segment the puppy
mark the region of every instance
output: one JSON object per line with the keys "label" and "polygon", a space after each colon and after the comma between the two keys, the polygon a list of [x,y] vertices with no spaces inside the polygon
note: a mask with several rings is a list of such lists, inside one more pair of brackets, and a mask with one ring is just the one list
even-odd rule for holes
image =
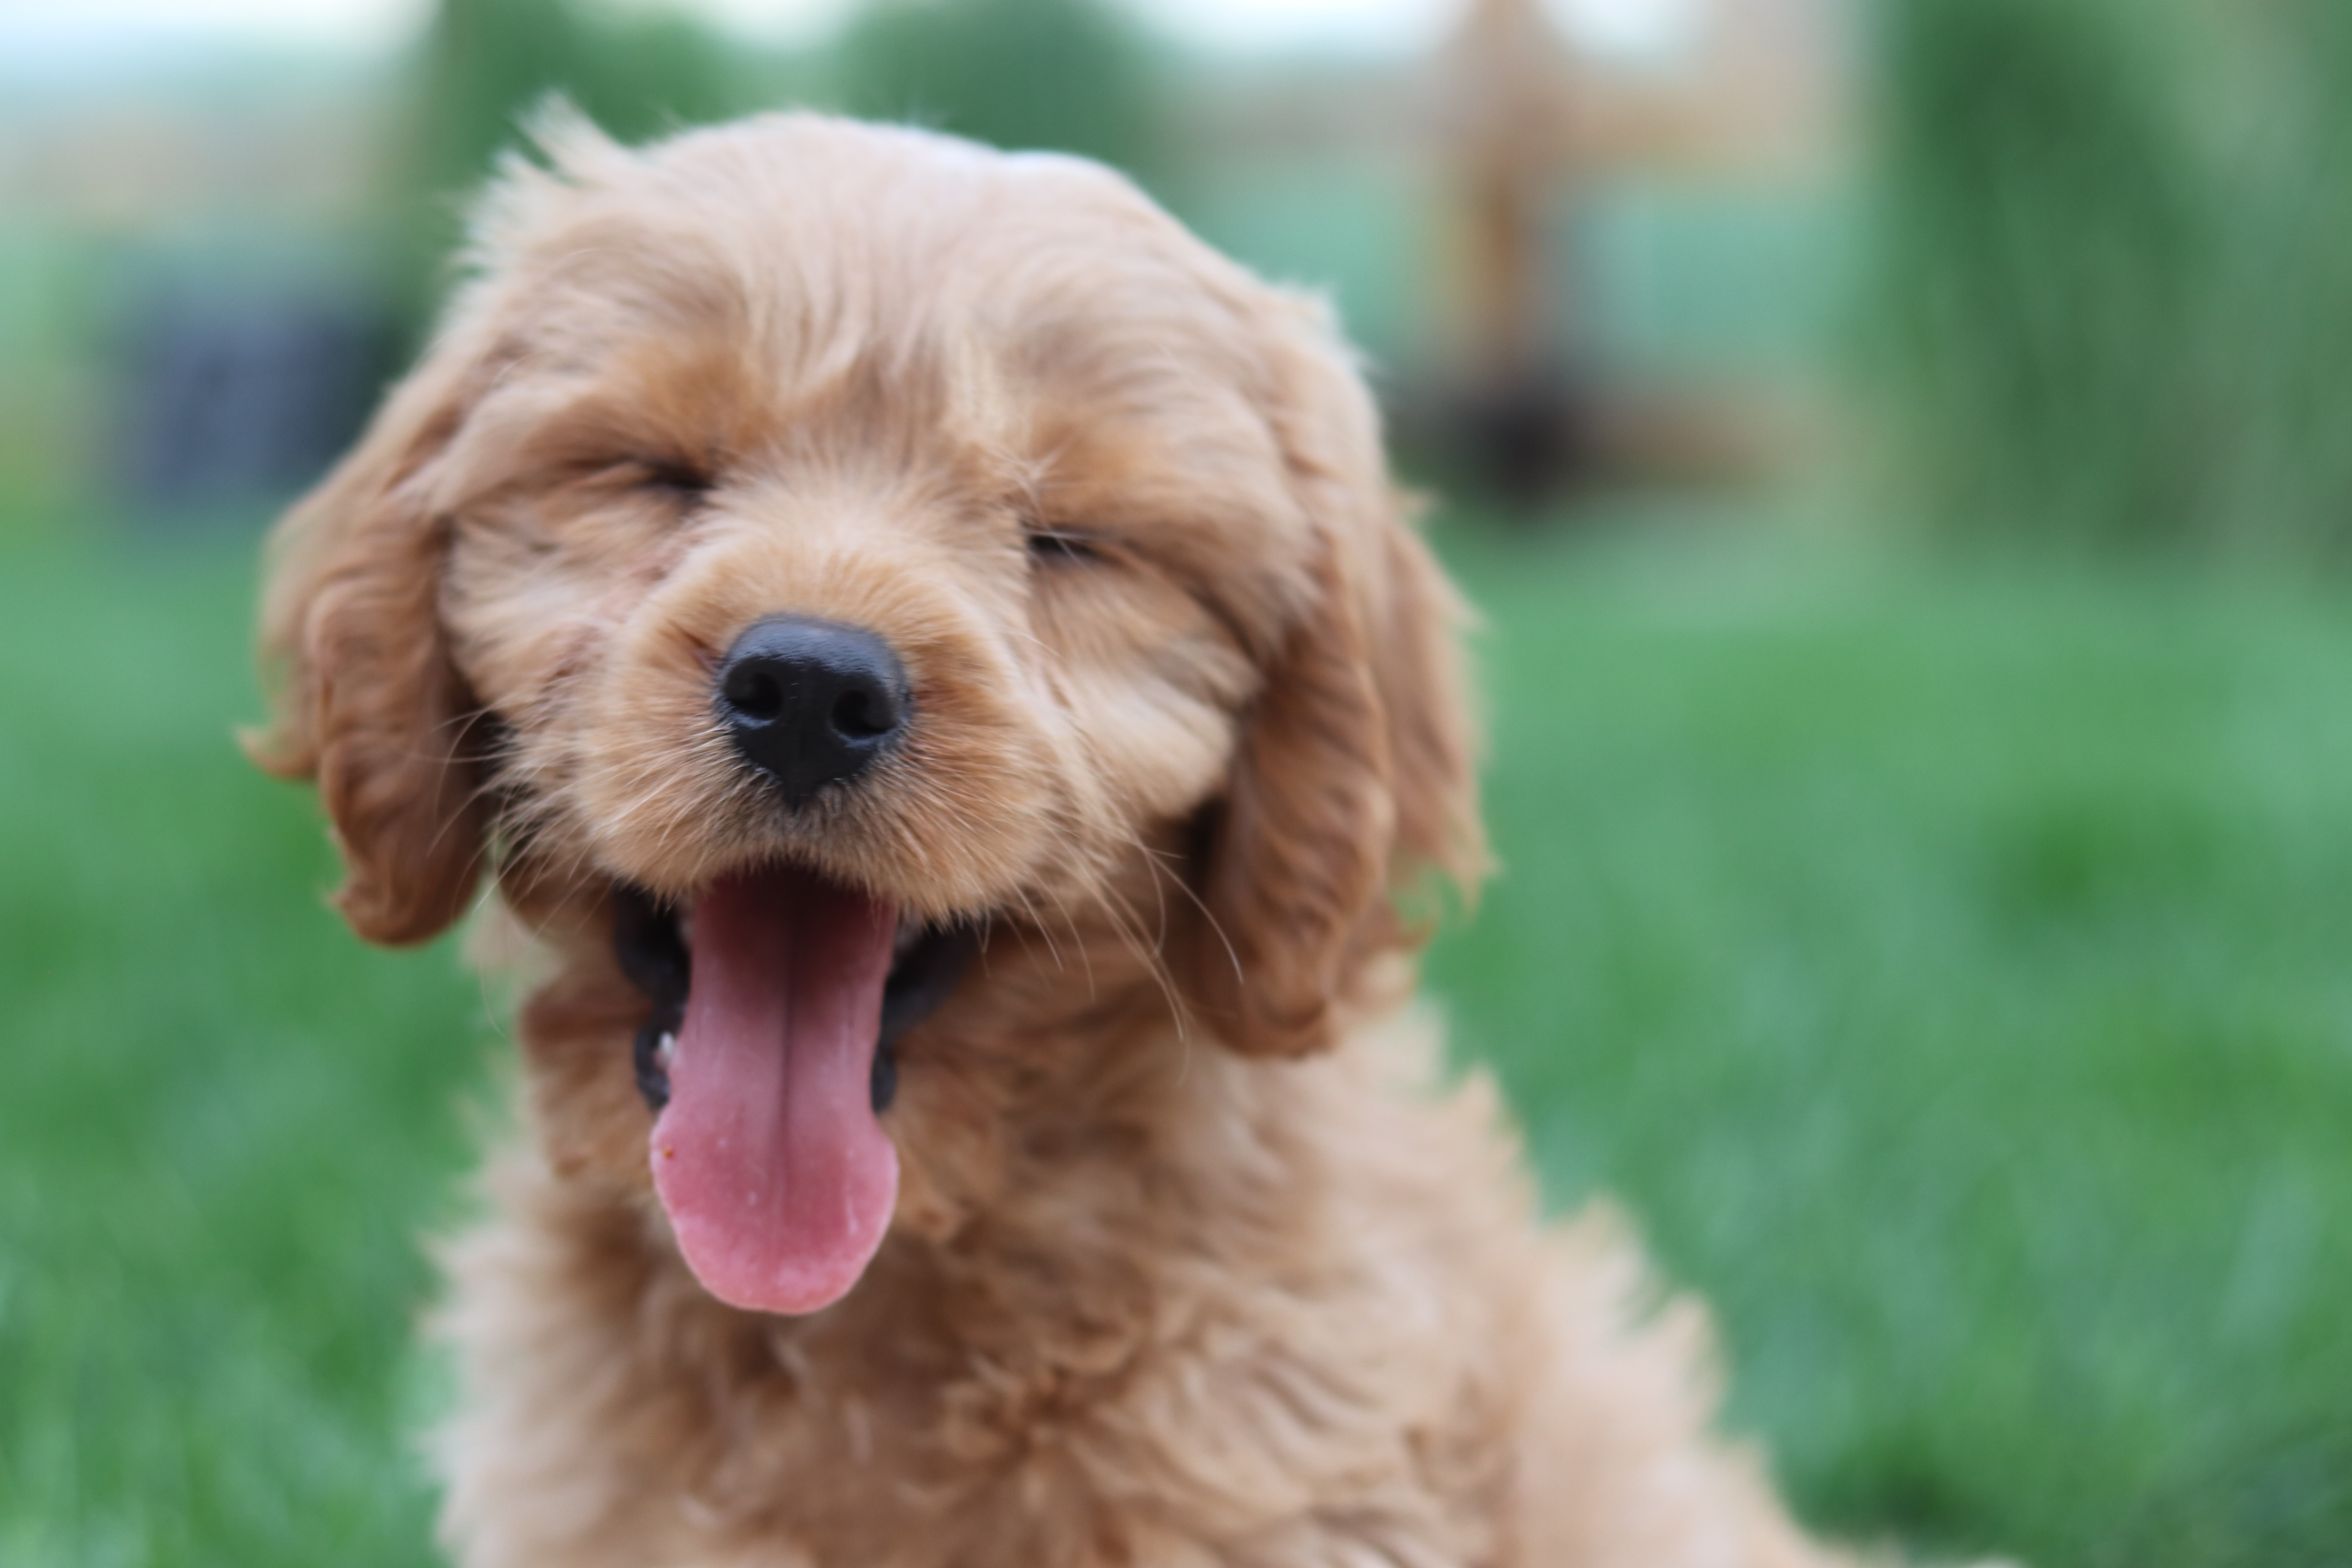
{"label": "puppy", "polygon": [[478,218],[472,281],[354,453],[280,525],[263,614],[276,720],[254,750],[271,771],[317,782],[349,872],[335,902],[363,939],[413,944],[450,927],[491,882],[478,942],[526,971],[520,1128],[488,1167],[486,1216],[446,1255],[460,1400],[439,1442],[449,1547],[477,1568],[1760,1568],[1840,1561],[1794,1530],[1752,1462],[1710,1437],[1707,1358],[1695,1311],[1654,1309],[1635,1257],[1599,1217],[1547,1231],[1486,1080],[1444,1084],[1431,1028],[1409,1008],[1412,957],[1437,884],[1470,885],[1484,866],[1454,595],[1399,512],[1370,398],[1323,312],[1214,256],[1115,174],[1069,157],[1002,154],[923,132],[782,115],[626,152],[574,122],[544,136],[547,168],[511,163]]}

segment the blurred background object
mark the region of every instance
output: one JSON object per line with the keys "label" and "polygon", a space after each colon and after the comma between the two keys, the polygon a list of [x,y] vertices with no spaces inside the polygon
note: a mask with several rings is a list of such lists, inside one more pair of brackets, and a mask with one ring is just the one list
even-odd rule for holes
{"label": "blurred background object", "polygon": [[1089,0],[879,0],[855,14],[836,46],[828,99],[835,107],[861,116],[914,122],[1005,147],[1069,152],[1101,160],[1163,190],[1171,177],[1177,136],[1149,36],[1132,17]]}
{"label": "blurred background object", "polygon": [[1600,481],[1756,479],[1776,453],[1758,422],[1765,399],[1759,388],[1687,387],[1668,397],[1608,348],[1608,328],[1626,309],[1580,247],[1609,223],[1612,190],[1672,177],[1700,190],[1745,179],[1790,197],[1828,173],[1836,150],[1837,38],[1821,0],[1748,0],[1716,13],[1689,0],[1570,5],[1565,30],[1538,0],[1474,0],[1442,48],[1432,76],[1433,181],[1444,207],[1447,268],[1440,275],[1440,328],[1451,330],[1434,366],[1422,368],[1433,418],[1402,433],[1454,452],[1469,478],[1525,511],[1568,486]]}
{"label": "blurred background object", "polygon": [[[147,0],[0,12],[0,199],[11,216],[0,296],[20,303],[0,375],[0,406],[37,410],[0,460],[13,527],[97,504],[168,521],[197,497],[266,503],[312,478],[374,383],[415,347],[447,282],[465,203],[539,102],[559,92],[624,140],[790,102],[911,121],[1005,145],[1075,151],[1123,167],[1213,240],[1279,278],[1329,290],[1352,332],[1372,350],[1403,441],[1429,468],[1528,515],[1576,487],[1769,481],[1823,442],[1830,425],[1823,346],[1844,247],[1853,39],[1832,0],[1392,0],[1370,7],[1294,0],[1311,30],[1252,51],[1251,29],[1286,7],[1117,5],[1103,0],[872,0],[871,5],[667,5],[646,0],[342,0],[347,26],[302,38],[286,0],[210,0],[164,12]],[[184,404],[191,375],[235,389],[184,427],[162,410]],[[200,433],[215,416],[237,426],[236,456]]]}
{"label": "blurred background object", "polygon": [[2066,1568],[2346,1568],[2352,1532],[2352,6],[2342,0],[0,0],[0,1564],[426,1563],[430,1502],[407,1436],[438,1408],[442,1373],[410,1334],[430,1286],[412,1237],[452,1205],[470,1105],[492,1099],[498,1025],[446,946],[405,958],[362,951],[319,905],[330,856],[307,798],[251,776],[226,737],[256,710],[243,654],[260,530],[345,444],[429,330],[470,195],[551,92],[630,140],[777,105],[824,106],[1114,162],[1210,240],[1270,277],[1325,294],[1365,354],[1408,480],[1439,492],[1432,535],[1484,613],[1501,881],[1432,958],[1462,1056],[1497,1072],[1559,1205],[1612,1193],[1720,1316],[1737,1424],[1763,1436],[1809,1518],[1862,1541]]}
{"label": "blurred background object", "polygon": [[2263,5],[2171,0],[1901,0],[1878,10],[1876,324],[1895,463],[1945,527],[2078,543],[2338,554],[2352,523],[2352,10],[2310,0]]}

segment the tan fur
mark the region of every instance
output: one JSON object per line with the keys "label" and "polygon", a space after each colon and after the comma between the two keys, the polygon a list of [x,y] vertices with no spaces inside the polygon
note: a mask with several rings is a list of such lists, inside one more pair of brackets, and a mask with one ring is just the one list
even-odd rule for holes
{"label": "tan fur", "polygon": [[[1706,1337],[1691,1308],[1654,1310],[1636,1255],[1604,1216],[1547,1231],[1486,1079],[1444,1085],[1433,1030],[1408,1004],[1419,927],[1397,910],[1432,875],[1467,885],[1483,868],[1453,594],[1398,511],[1370,401],[1323,315],[1209,253],[1115,176],[1071,159],[1001,156],[925,134],[782,116],[625,153],[574,123],[545,138],[552,168],[509,167],[479,225],[476,279],[362,446],[282,527],[264,626],[282,700],[256,752],[278,772],[318,776],[351,872],[340,902],[362,936],[404,942],[446,926],[494,867],[492,923],[545,979],[521,1010],[525,1127],[490,1163],[488,1217],[446,1253],[463,1401],[441,1439],[449,1543],[476,1568],[752,1564],[878,1567],[1773,1568],[1838,1561],[1792,1529],[1750,1461],[1710,1437]],[[986,917],[987,952],[948,1005],[906,1039],[889,1130],[905,1173],[884,1250],[845,1300],[803,1319],[751,1316],[712,1300],[682,1265],[652,1194],[629,1040],[649,1010],[610,956],[611,889],[621,880],[682,900],[728,868],[782,855],[874,889],[918,918]],[[874,777],[790,817],[738,767],[709,710],[711,662],[751,620],[793,611],[870,627],[899,650],[917,693],[912,742]],[[1032,530],[1086,535],[1095,559],[1033,556]]]}

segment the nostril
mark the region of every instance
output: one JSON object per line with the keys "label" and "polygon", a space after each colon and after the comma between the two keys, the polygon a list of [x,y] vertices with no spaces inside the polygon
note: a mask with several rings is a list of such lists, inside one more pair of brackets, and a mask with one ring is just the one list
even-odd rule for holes
{"label": "nostril", "polygon": [[840,693],[830,715],[831,727],[843,738],[855,742],[870,740],[887,734],[898,727],[899,721],[897,707],[887,692],[875,688],[854,687]]}
{"label": "nostril", "polygon": [[772,668],[758,664],[741,664],[728,671],[721,692],[728,705],[740,717],[758,723],[772,722],[782,714],[786,702],[784,685]]}

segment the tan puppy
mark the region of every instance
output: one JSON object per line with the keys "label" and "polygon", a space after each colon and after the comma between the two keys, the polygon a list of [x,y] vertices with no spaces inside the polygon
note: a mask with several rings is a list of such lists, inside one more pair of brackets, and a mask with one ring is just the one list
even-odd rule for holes
{"label": "tan puppy", "polygon": [[1113,1564],[1747,1568],[1835,1561],[1795,1532],[1751,1463],[1716,1443],[1696,1314],[1650,1312],[1639,1264],[1600,1219],[1547,1233],[1485,1079],[1442,1089],[1431,1033],[1406,1010],[1417,929],[1396,908],[1428,879],[1474,879],[1483,865],[1452,593],[1397,511],[1370,401],[1322,312],[1221,260],[1111,173],[1066,157],[1000,155],[941,137],[800,116],[767,118],[629,153],[573,124],[546,138],[552,171],[510,166],[479,223],[475,279],[354,455],[282,525],[264,617],[282,702],[257,755],[320,785],[350,870],[339,906],[370,941],[421,942],[464,915],[482,876],[537,987],[520,1016],[528,1127],[491,1164],[491,1215],[448,1254],[462,1404],[444,1439],[448,1540],[469,1564],[1032,1568]]}

